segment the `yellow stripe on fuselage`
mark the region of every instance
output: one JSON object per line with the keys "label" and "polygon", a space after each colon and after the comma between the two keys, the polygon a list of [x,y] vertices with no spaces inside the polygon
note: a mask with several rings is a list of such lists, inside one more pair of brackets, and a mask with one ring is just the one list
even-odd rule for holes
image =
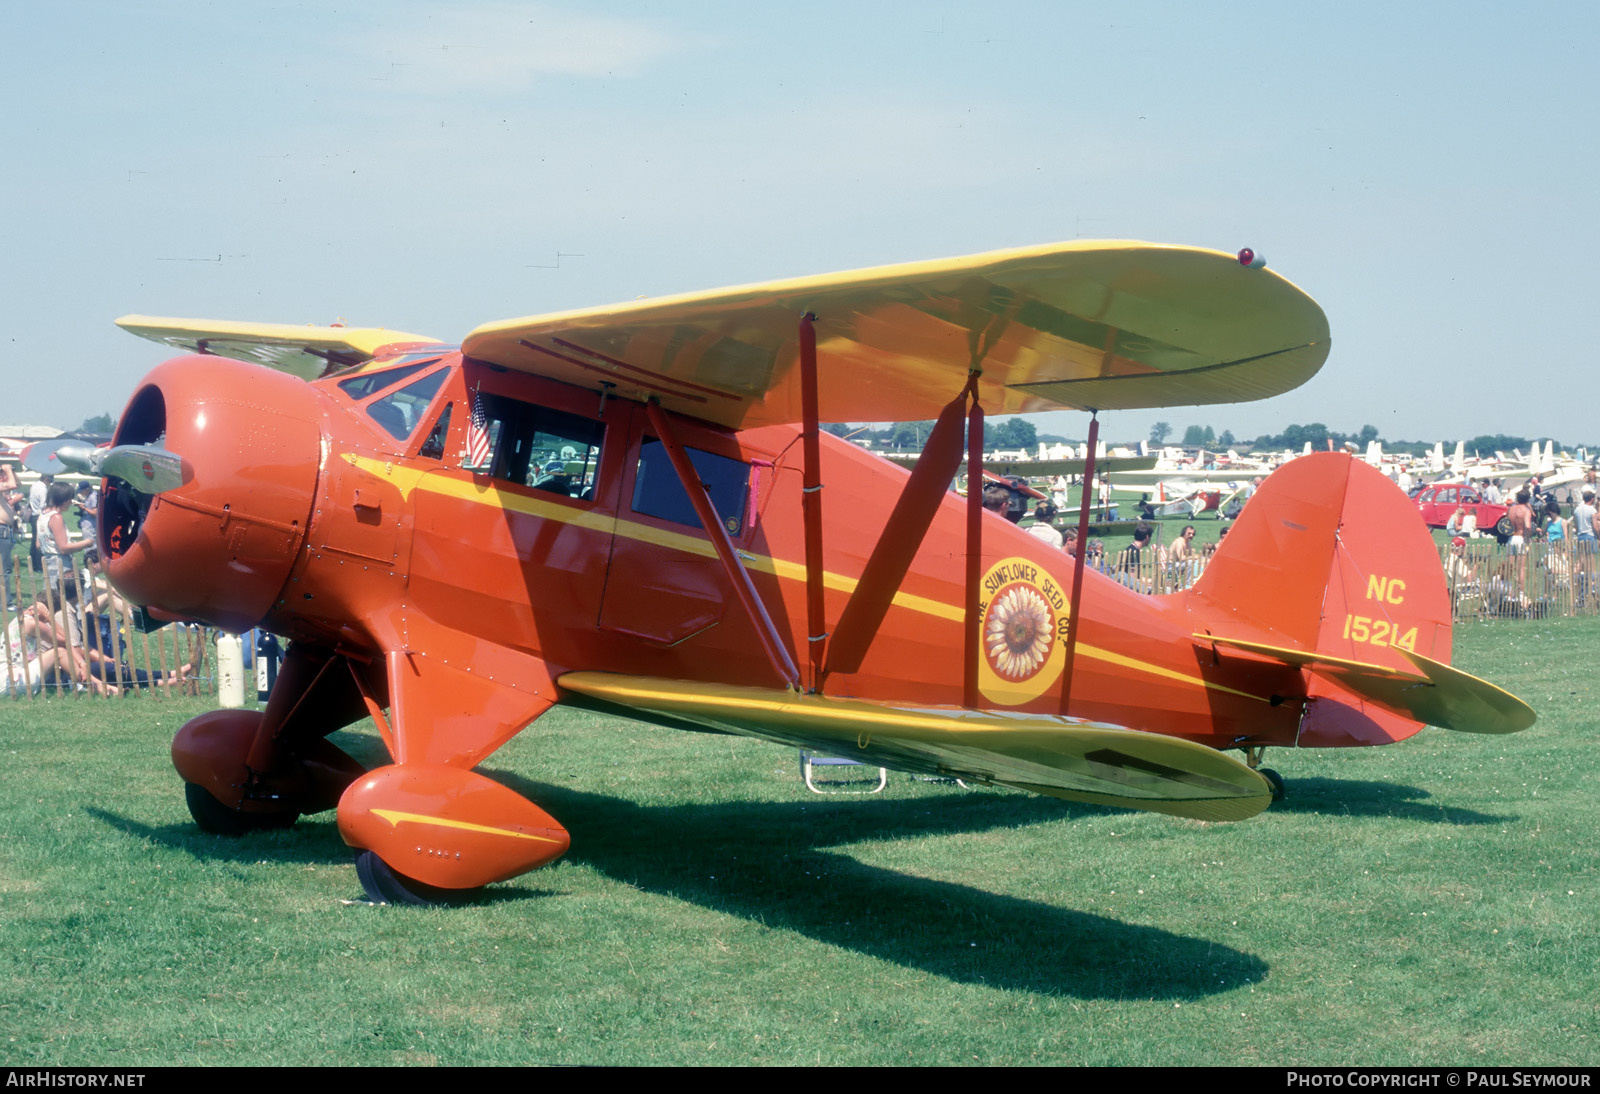
{"label": "yellow stripe on fuselage", "polygon": [[[418,486],[427,492],[622,537],[708,558],[716,558],[715,550],[706,538],[666,530],[597,512],[586,511],[490,486],[480,486],[475,483],[400,466],[389,462],[346,452],[343,457],[356,468],[392,482],[406,499]],[[804,581],[806,574],[804,564],[739,550],[740,557],[749,568],[784,579]],[[921,596],[900,592],[894,598],[895,605],[959,623],[964,615],[963,609]],[[858,580],[825,570],[824,583],[829,588],[848,593],[854,591]]]}
{"label": "yellow stripe on fuselage", "polygon": [[[709,558],[716,557],[714,547],[702,537],[675,532],[597,512],[583,510],[476,483],[347,452],[343,456],[352,466],[391,482],[405,499],[418,487],[430,493],[601,532]],[[1080,642],[1077,648],[1085,656],[1182,683],[1267,702],[1265,697],[1249,694],[1207,680]],[[960,624],[966,616],[962,607],[899,591],[893,597],[893,605]],[[749,568],[786,580],[805,581],[805,564],[739,550],[740,557]],[[859,585],[857,579],[824,570],[825,587],[849,594]]]}
{"label": "yellow stripe on fuselage", "polygon": [[1135,659],[1115,652],[1080,643],[1077,650],[1085,656],[1184,684],[1201,686],[1208,689],[1262,702],[1271,702],[1268,698],[1237,690],[1196,676]]}

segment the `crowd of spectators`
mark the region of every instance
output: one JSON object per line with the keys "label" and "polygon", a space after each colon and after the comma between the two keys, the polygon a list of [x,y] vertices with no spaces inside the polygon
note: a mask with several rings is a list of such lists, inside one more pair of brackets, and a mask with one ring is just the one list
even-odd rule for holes
{"label": "crowd of spectators", "polygon": [[[1600,495],[1595,471],[1589,470],[1585,482],[1571,493],[1578,499],[1567,508],[1534,477],[1510,496],[1510,534],[1477,528],[1469,510],[1460,508],[1446,528],[1451,541],[1442,558],[1448,584],[1460,615],[1533,615],[1553,612],[1593,610],[1600,606],[1600,556],[1597,552],[1597,499]],[[1188,524],[1167,544],[1156,536],[1157,526],[1142,505],[1141,520],[1132,527],[1132,541],[1119,550],[1108,552],[1102,539],[1090,539],[1086,551],[1086,566],[1140,592],[1167,592],[1185,589],[1197,581],[1231,524],[1223,523],[1216,543],[1197,544],[1195,524]],[[1076,514],[1064,511],[1053,490],[1052,496],[1036,503],[1027,532],[1074,558],[1078,552]],[[990,484],[985,495],[985,505],[1015,521],[1018,492],[1007,484]],[[1481,487],[1486,498],[1504,497],[1502,481],[1489,481]]]}
{"label": "crowd of spectators", "polygon": [[1600,546],[1597,542],[1596,511],[1597,488],[1591,471],[1570,510],[1565,510],[1556,498],[1541,491],[1537,477],[1515,494],[1508,515],[1512,531],[1495,543],[1470,537],[1467,530],[1453,536],[1443,565],[1457,616],[1538,616],[1564,611],[1583,612],[1595,609],[1600,587]]}
{"label": "crowd of spectators", "polygon": [[[96,551],[97,485],[89,481],[77,486],[45,474],[23,495],[14,469],[0,464],[0,577],[4,580],[5,640],[0,652],[0,692],[12,695],[50,691],[88,692],[113,696],[132,688],[184,686],[202,667],[205,643],[195,639],[188,661],[173,670],[140,669],[130,663],[126,621],[132,609],[109,585]],[[27,562],[18,565],[19,540],[30,540]]]}

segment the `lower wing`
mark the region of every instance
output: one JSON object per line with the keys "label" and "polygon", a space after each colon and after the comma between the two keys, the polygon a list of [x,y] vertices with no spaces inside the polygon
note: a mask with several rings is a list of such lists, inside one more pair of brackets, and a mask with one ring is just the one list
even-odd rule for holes
{"label": "lower wing", "polygon": [[560,687],[637,717],[747,735],[905,770],[1009,786],[1080,802],[1151,811],[1210,821],[1242,820],[1263,811],[1272,799],[1267,780],[1237,760],[1190,741],[1056,716],[893,705],[765,688],[701,683],[583,671],[560,676]]}

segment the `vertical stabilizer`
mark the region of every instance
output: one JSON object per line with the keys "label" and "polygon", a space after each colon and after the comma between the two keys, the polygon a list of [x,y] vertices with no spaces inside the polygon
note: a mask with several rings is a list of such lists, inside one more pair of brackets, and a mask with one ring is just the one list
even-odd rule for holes
{"label": "vertical stabilizer", "polygon": [[[1376,469],[1346,454],[1328,453],[1299,458],[1274,472],[1249,502],[1199,581],[1187,592],[1193,632],[1292,651],[1308,664],[1341,661],[1415,677],[1417,667],[1408,652],[1447,665],[1451,655],[1451,615],[1448,591],[1431,536],[1403,492]],[[1421,723],[1329,672],[1309,672],[1299,740],[1303,745],[1334,746],[1386,743],[1416,733]]]}
{"label": "vertical stabilizer", "polygon": [[1195,616],[1209,616],[1223,633],[1242,638],[1252,628],[1258,641],[1409,670],[1402,648],[1448,664],[1450,657],[1450,604],[1442,567],[1431,537],[1407,496],[1382,473],[1343,453],[1320,453],[1295,460],[1271,474],[1249,502],[1191,593]]}

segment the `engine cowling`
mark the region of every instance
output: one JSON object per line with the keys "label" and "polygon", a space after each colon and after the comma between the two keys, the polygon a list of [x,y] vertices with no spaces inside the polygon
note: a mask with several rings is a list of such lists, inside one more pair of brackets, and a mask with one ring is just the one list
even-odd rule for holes
{"label": "engine cowling", "polygon": [[199,355],[173,359],[153,369],[130,400],[117,429],[114,445],[160,444],[182,458],[193,477],[181,487],[151,495],[116,477],[104,482],[100,548],[112,581],[125,596],[161,616],[195,620],[238,632],[258,624],[275,602],[303,545],[313,507],[324,446],[316,393],[299,379],[221,356]]}

